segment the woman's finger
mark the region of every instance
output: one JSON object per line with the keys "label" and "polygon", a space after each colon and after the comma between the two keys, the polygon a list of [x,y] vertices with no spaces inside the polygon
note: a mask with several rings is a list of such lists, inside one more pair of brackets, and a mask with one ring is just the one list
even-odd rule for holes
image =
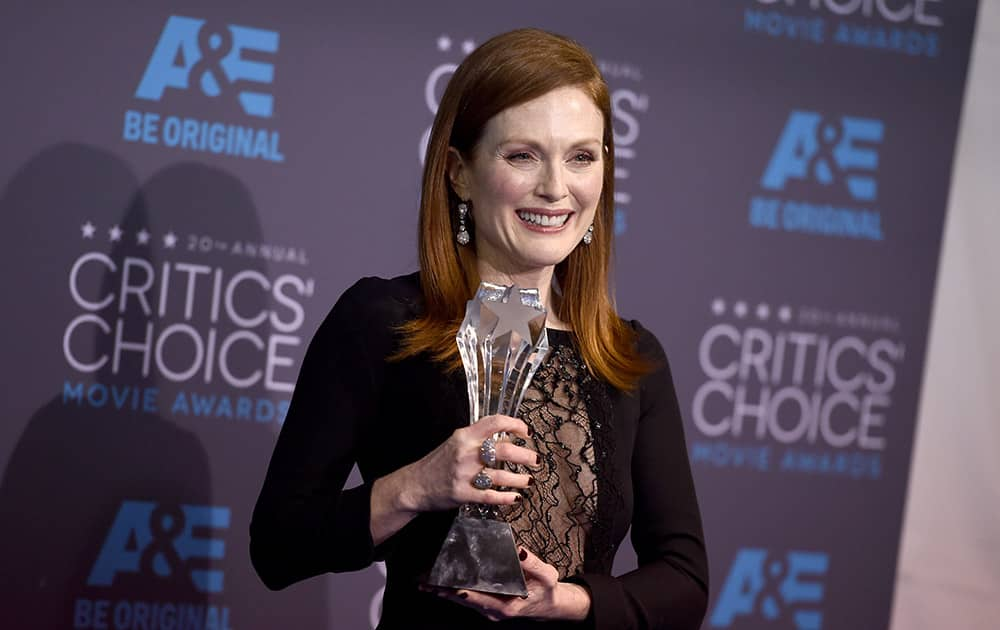
{"label": "woman's finger", "polygon": [[483,468],[468,480],[473,490],[483,491],[485,489],[476,487],[475,482],[476,477],[478,477],[480,472],[489,477],[492,483],[486,489],[515,488],[528,488],[532,486],[534,482],[531,475],[517,473],[501,469],[497,469]]}
{"label": "woman's finger", "polygon": [[513,433],[525,438],[530,437],[530,430],[527,424],[519,419],[508,416],[499,415],[486,416],[482,418],[470,427],[475,438],[481,441],[498,433]]}
{"label": "woman's finger", "polygon": [[499,621],[516,615],[520,605],[521,599],[513,596],[501,596],[462,589],[461,590],[442,589],[433,591],[439,596],[472,609],[494,621]]}
{"label": "woman's finger", "polygon": [[529,474],[517,473],[502,469],[486,469],[485,472],[492,478],[494,488],[498,487],[503,488],[516,488],[525,489],[533,486],[534,482],[534,478]]}
{"label": "woman's finger", "polygon": [[476,503],[494,505],[512,505],[522,500],[521,493],[514,491],[504,491],[491,489],[485,490],[480,490],[473,487],[473,488],[459,500],[464,503]]}
{"label": "woman's finger", "polygon": [[533,468],[537,468],[541,462],[540,458],[537,452],[531,449],[519,446],[509,442],[501,441],[495,445],[496,453],[496,460],[519,464]]}
{"label": "woman's finger", "polygon": [[551,565],[546,563],[525,547],[519,547],[519,557],[521,565],[526,577],[533,577],[538,580],[547,585],[555,584],[558,580],[558,570]]}
{"label": "woman's finger", "polygon": [[465,590],[464,589],[457,592],[458,601],[477,610],[482,614],[495,621],[515,615],[512,605],[513,600],[518,598],[499,596],[487,593]]}

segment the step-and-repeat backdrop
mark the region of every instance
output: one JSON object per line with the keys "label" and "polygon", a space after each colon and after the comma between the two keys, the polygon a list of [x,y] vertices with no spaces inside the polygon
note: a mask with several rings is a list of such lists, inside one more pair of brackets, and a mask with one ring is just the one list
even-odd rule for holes
{"label": "step-and-repeat backdrop", "polygon": [[[379,617],[382,569],[318,578],[272,594],[258,582],[247,556],[250,514],[310,336],[341,292],[362,275],[398,275],[416,269],[415,228],[422,152],[438,100],[457,63],[485,38],[514,27],[538,26],[575,37],[593,50],[613,91],[617,153],[617,294],[621,312],[657,332],[672,360],[710,549],[713,590],[705,628],[881,628],[887,626],[936,268],[976,5],[958,0],[704,0],[682,3],[548,2],[522,6],[474,3],[189,2],[100,0],[9,4],[0,9],[4,129],[0,157],[0,257],[4,277],[0,510],[2,624],[20,628],[370,628]],[[626,544],[616,568],[627,571],[636,561]]]}

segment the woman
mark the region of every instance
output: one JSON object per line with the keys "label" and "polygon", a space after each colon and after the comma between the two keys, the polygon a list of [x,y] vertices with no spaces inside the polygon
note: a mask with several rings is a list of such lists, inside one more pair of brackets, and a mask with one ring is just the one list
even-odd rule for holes
{"label": "woman", "polygon": [[[699,514],[684,443],[681,417],[665,357],[653,334],[616,316],[608,290],[613,222],[613,140],[609,92],[591,56],[575,42],[539,30],[525,29],[494,37],[471,54],[456,71],[443,96],[430,137],[424,175],[419,227],[420,273],[387,280],[368,277],[346,290],[312,340],[251,524],[251,556],[261,579],[272,589],[324,572],[358,570],[381,558],[388,564],[381,627],[475,628],[499,619],[511,627],[533,627],[539,620],[577,622],[603,628],[698,628],[706,607],[707,569]],[[535,377],[520,409],[522,419],[494,415],[469,426],[465,384],[454,336],[480,280],[540,288],[552,351]],[[467,591],[428,590],[423,585],[459,504],[499,504],[514,530],[530,595],[525,600]],[[509,470],[491,470],[492,488],[473,483],[483,469],[479,454],[485,439],[502,430],[517,438],[496,445],[496,456]],[[621,577],[610,577],[614,554],[630,525],[640,568]],[[358,488],[342,489],[355,462],[366,482]]]}

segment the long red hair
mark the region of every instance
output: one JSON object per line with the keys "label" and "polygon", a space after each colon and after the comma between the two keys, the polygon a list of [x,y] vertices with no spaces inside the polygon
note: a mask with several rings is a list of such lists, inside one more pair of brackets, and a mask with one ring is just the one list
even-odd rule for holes
{"label": "long red hair", "polygon": [[468,302],[480,283],[474,245],[460,246],[456,243],[459,199],[447,179],[448,148],[452,147],[470,157],[488,121],[503,110],[532,100],[558,88],[572,86],[586,91],[601,112],[604,120],[603,142],[605,146],[603,188],[595,216],[592,244],[577,246],[554,270],[563,294],[558,317],[572,327],[581,356],[594,374],[621,390],[632,390],[651,366],[638,355],[634,330],[615,312],[610,281],[610,270],[614,224],[614,146],[609,89],[591,55],[579,44],[567,38],[537,29],[520,29],[493,37],[471,53],[457,68],[442,97],[429,138],[423,176],[418,243],[422,287],[426,309],[424,315],[402,325],[403,344],[395,360],[427,352],[435,360],[455,369],[462,366],[455,339]]}

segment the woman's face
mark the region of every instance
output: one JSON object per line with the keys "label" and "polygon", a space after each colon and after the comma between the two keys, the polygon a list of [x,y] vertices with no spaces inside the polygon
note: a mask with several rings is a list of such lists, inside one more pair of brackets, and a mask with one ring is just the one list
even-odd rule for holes
{"label": "woman's face", "polygon": [[463,199],[469,200],[475,228],[475,242],[478,259],[503,273],[524,273],[559,264],[578,245],[594,218],[603,185],[603,119],[600,111],[584,91],[576,87],[558,88],[532,101],[506,109],[489,120],[470,160],[464,160],[454,148],[449,151],[449,176],[456,193]]}

